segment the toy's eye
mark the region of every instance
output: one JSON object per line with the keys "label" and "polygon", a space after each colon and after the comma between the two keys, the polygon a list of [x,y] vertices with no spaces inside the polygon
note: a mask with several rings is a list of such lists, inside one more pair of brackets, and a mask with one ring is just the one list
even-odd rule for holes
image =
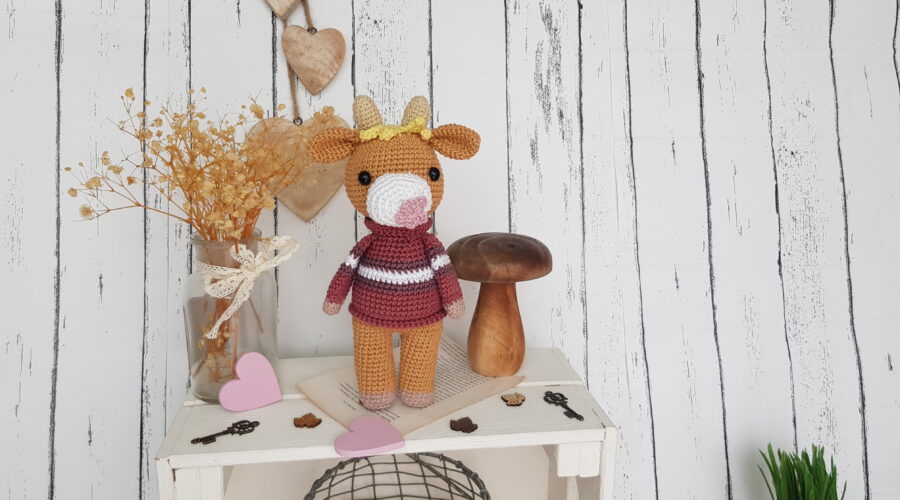
{"label": "toy's eye", "polygon": [[361,185],[368,185],[370,184],[372,179],[370,173],[366,171],[361,171],[358,176],[358,180]]}
{"label": "toy's eye", "polygon": [[428,174],[430,179],[433,181],[436,181],[440,179],[441,174],[439,169],[435,167],[431,167]]}

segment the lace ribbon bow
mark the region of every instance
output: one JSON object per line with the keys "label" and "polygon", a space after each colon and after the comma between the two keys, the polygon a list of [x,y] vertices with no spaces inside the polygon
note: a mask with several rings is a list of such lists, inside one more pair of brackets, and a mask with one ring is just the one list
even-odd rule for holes
{"label": "lace ribbon bow", "polygon": [[[256,278],[263,272],[273,268],[286,261],[295,253],[299,246],[298,240],[290,236],[275,236],[268,239],[260,240],[260,251],[255,254],[243,244],[231,248],[230,253],[233,259],[241,265],[237,268],[229,267],[222,267],[200,262],[198,270],[204,281],[206,294],[218,298],[224,298],[235,294],[230,304],[205,335],[209,340],[217,337],[220,326],[236,312],[250,296]],[[269,255],[276,251],[278,255]]]}

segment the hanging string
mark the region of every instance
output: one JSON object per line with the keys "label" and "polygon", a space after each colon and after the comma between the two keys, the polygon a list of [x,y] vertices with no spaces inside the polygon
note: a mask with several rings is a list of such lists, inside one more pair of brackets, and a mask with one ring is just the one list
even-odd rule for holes
{"label": "hanging string", "polygon": [[[298,126],[302,124],[303,120],[300,116],[299,102],[297,92],[298,87],[296,75],[288,64],[288,74],[292,104],[293,123]],[[313,22],[309,5],[308,0],[301,0],[301,4],[303,9],[307,27],[307,31],[311,34],[316,34],[317,30]],[[288,26],[287,19],[283,19],[283,27],[285,30]]]}
{"label": "hanging string", "polygon": [[[297,92],[297,77],[288,63],[287,65],[287,72],[290,88],[290,94],[292,105],[292,113],[293,123],[298,126],[302,124],[302,119],[300,115]],[[288,22],[285,18],[283,21],[283,27],[285,30],[288,26]]]}
{"label": "hanging string", "polygon": [[306,22],[307,26],[307,31],[311,33],[311,34],[315,34],[317,30],[313,22],[309,5],[308,0],[301,0],[301,4],[303,8]]}

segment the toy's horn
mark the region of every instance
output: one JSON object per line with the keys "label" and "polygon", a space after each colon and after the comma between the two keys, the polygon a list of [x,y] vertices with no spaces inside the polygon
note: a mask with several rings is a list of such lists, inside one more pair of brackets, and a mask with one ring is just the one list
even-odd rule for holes
{"label": "toy's horn", "polygon": [[418,118],[424,118],[425,124],[428,124],[430,117],[430,106],[427,99],[421,96],[414,96],[409,102],[405,110],[401,124],[402,125],[408,125]]}
{"label": "toy's horn", "polygon": [[372,98],[368,96],[357,96],[354,101],[353,108],[353,113],[355,124],[358,129],[367,129],[379,125],[383,125],[383,118]]}

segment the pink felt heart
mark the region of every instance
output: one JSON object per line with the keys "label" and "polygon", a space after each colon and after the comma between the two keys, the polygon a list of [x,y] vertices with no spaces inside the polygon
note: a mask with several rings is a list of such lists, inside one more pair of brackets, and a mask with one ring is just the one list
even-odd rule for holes
{"label": "pink felt heart", "polygon": [[369,456],[401,448],[405,445],[405,441],[398,431],[385,420],[373,415],[363,415],[353,419],[349,426],[349,432],[339,435],[334,442],[334,449],[340,455],[346,457],[360,457]]}
{"label": "pink felt heart", "polygon": [[268,360],[261,353],[249,352],[240,357],[235,368],[237,378],[228,382],[221,387],[219,394],[220,405],[231,411],[244,411],[259,408],[280,401],[282,396],[275,372]]}

